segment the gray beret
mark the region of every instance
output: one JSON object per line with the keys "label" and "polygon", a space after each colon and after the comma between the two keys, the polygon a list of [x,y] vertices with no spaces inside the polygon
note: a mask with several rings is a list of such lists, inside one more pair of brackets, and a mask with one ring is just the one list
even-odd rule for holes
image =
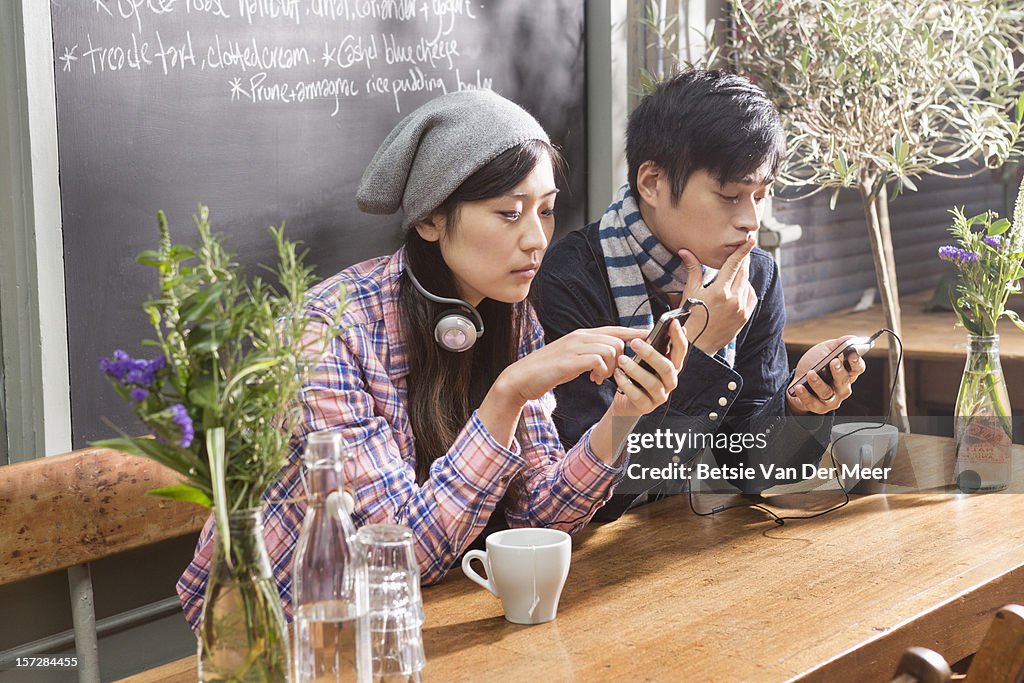
{"label": "gray beret", "polygon": [[362,177],[356,197],[360,210],[373,214],[392,214],[403,208],[405,215],[403,227],[407,227],[426,217],[439,206],[470,176],[502,153],[528,140],[550,141],[538,122],[521,107],[491,91],[483,90],[468,90],[437,97],[412,112],[395,127],[378,149]]}

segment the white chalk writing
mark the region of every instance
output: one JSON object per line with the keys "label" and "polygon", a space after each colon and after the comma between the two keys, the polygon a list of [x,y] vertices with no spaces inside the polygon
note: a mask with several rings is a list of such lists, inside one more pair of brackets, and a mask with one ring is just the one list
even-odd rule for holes
{"label": "white chalk writing", "polygon": [[274,20],[283,18],[297,25],[300,23],[299,0],[238,0],[239,10],[240,15],[251,25],[255,20],[266,19]]}
{"label": "white chalk writing", "polygon": [[213,69],[237,67],[244,71],[251,69],[269,70],[274,69],[286,70],[311,63],[308,50],[304,47],[287,47],[271,45],[261,45],[255,36],[246,43],[228,40],[222,41],[219,35],[214,35],[214,45],[209,46],[204,63],[205,67]]}
{"label": "white chalk writing", "polygon": [[88,0],[86,11],[93,15],[88,30],[55,47],[55,68],[62,78],[100,77],[122,78],[133,72],[151,72],[170,79],[190,71],[206,71],[221,75],[199,81],[203,88],[212,83],[232,105],[273,106],[322,101],[326,115],[343,116],[346,103],[354,98],[387,98],[398,114],[408,109],[410,98],[418,93],[437,94],[473,88],[493,88],[493,76],[481,72],[476,62],[488,49],[485,31],[473,28],[480,7],[496,0]]}

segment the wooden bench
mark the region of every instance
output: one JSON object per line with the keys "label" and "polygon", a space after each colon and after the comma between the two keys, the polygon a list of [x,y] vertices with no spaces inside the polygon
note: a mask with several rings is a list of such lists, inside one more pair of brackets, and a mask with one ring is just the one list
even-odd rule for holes
{"label": "wooden bench", "polygon": [[181,482],[180,475],[154,462],[110,450],[92,448],[0,467],[0,586],[63,569],[68,569],[80,681],[100,681],[89,562],[184,535],[200,530],[208,514],[202,507],[145,495],[148,490]]}
{"label": "wooden bench", "polygon": [[927,648],[913,647],[908,649],[900,661],[891,683],[951,683],[958,680],[967,683],[1017,683],[1024,678],[1024,607],[1011,603],[997,611],[987,632],[977,652],[972,657],[966,674],[953,674],[949,665],[941,655]]}

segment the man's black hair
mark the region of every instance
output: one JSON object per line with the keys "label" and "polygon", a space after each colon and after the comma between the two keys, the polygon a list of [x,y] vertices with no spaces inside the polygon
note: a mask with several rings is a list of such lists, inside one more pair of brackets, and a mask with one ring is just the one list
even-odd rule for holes
{"label": "man's black hair", "polygon": [[637,196],[637,171],[644,162],[651,161],[668,174],[671,184],[673,202],[677,202],[691,174],[703,169],[722,184],[739,181],[768,164],[768,179],[774,179],[785,152],[785,140],[778,111],[762,90],[745,78],[725,71],[688,70],[677,74],[660,83],[653,92],[645,96],[629,117],[626,138],[626,153],[631,191]]}

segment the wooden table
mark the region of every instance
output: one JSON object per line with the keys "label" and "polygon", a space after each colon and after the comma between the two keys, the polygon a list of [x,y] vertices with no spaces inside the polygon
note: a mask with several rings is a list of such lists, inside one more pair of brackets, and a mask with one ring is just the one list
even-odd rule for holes
{"label": "wooden table", "polygon": [[[711,517],[695,517],[682,496],[635,509],[615,523],[588,528],[575,538],[572,565],[556,621],[527,628],[504,621],[498,600],[454,570],[441,585],[423,589],[427,620],[424,630],[428,681],[530,680],[571,681],[629,680],[748,681],[888,681],[904,648],[913,645],[929,646],[953,662],[976,650],[993,612],[1004,604],[1024,599],[1024,494],[963,495],[940,488],[951,476],[952,443],[947,438],[907,435],[895,459],[898,483],[907,484],[914,477],[930,490],[911,493],[854,496],[846,507],[820,518],[776,526],[757,510],[733,510]],[[795,513],[836,503],[841,495],[783,494],[768,497],[774,510]],[[130,679],[134,681],[194,681],[194,657]],[[1024,447],[1015,447],[1015,490],[1024,491]],[[697,507],[709,509],[723,496],[695,495]]]}
{"label": "wooden table", "polygon": [[[909,416],[952,415],[966,354],[966,330],[955,327],[956,318],[953,312],[924,313],[922,309],[931,297],[931,292],[920,292],[901,298],[904,358],[907,382]],[[846,334],[869,335],[884,326],[884,317],[880,304],[863,311],[842,311],[789,324],[784,331],[784,340],[792,357],[798,358],[812,346],[824,340]],[[1005,317],[999,324],[1001,359],[1013,409],[1018,414],[1024,414],[1024,389],[1014,389],[1024,386],[1024,334]],[[889,340],[889,335],[882,335],[869,355],[869,370],[873,362],[884,367]],[[884,390],[877,404],[882,406],[888,397],[890,382],[886,371],[884,380],[878,383]]]}

